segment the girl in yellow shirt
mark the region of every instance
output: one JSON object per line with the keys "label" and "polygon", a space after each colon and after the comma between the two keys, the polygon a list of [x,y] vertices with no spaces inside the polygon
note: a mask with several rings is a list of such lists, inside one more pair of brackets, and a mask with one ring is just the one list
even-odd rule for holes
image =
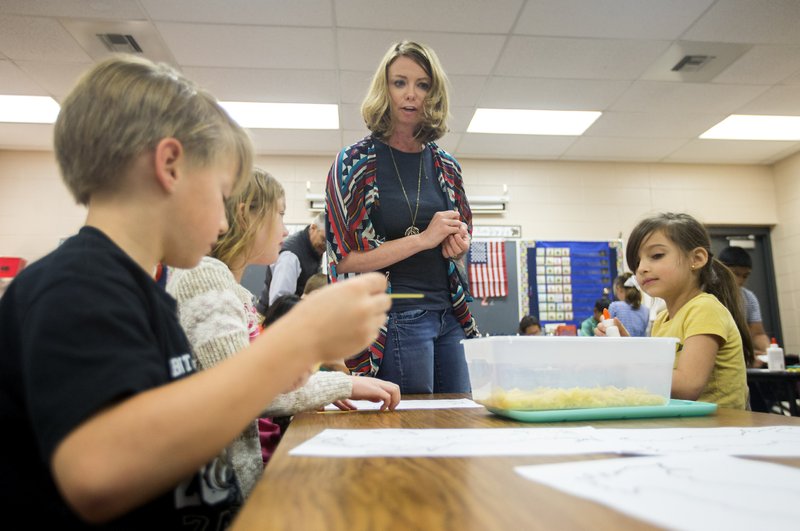
{"label": "girl in yellow shirt", "polygon": [[[747,403],[746,364],[752,363],[753,353],[748,330],[739,300],[739,292],[732,273],[713,256],[710,247],[710,238],[704,226],[688,214],[664,213],[643,220],[634,228],[629,238],[626,254],[628,265],[635,271],[637,282],[648,295],[664,299],[667,309],[659,314],[652,328],[652,336],[679,338],[673,372],[671,394],[673,398],[714,402],[723,407],[746,409]],[[629,335],[620,322],[616,322],[622,335]],[[597,328],[603,332],[602,322]]]}

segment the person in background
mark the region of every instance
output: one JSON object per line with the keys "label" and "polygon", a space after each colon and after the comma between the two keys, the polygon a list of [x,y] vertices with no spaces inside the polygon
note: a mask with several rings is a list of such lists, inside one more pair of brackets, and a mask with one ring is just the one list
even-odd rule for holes
{"label": "person in background", "polygon": [[326,190],[328,272],[332,284],[353,274],[375,271],[385,274],[393,293],[419,295],[423,298],[395,299],[388,322],[370,348],[347,363],[358,374],[371,374],[399,384],[403,393],[459,393],[471,391],[462,340],[479,334],[468,306],[469,297],[463,259],[469,248],[472,218],[458,162],[434,142],[447,132],[448,97],[447,78],[434,51],[422,44],[403,40],[391,46],[378,66],[360,111],[371,134],[339,152],[328,174]]}
{"label": "person in background", "polygon": [[744,286],[752,270],[752,259],[745,249],[735,246],[730,246],[723,249],[718,256],[719,260],[729,268],[733,274],[739,287],[744,306],[746,319],[754,349],[756,354],[765,354],[770,342],[763,325],[759,302],[755,294]]}
{"label": "person in background", "polygon": [[259,298],[256,308],[261,315],[265,315],[269,306],[278,296],[291,293],[301,296],[309,278],[316,274],[321,272],[321,260],[326,248],[325,231],[325,216],[323,211],[317,215],[313,222],[300,231],[288,236],[282,244],[280,254],[276,262],[266,269],[264,288]]}
{"label": "person in background", "polygon": [[616,277],[613,284],[614,294],[617,300],[611,302],[608,309],[610,316],[618,318],[631,336],[646,336],[649,320],[649,309],[642,304],[642,296],[636,284],[632,273],[627,272]]}
{"label": "person in background", "polygon": [[518,327],[518,335],[531,335],[536,336],[543,335],[543,331],[541,327],[540,322],[537,317],[529,315],[525,315],[521,320]]}
{"label": "person in background", "polygon": [[307,280],[301,297],[304,297],[310,293],[327,285],[327,275],[324,273],[316,273]]}
{"label": "person in background", "polygon": [[228,362],[198,374],[191,359],[189,343],[176,318],[174,300],[153,280],[157,264],[193,268],[227,228],[223,199],[248,181],[253,153],[249,138],[210,95],[170,66],[122,54],[94,64],[63,101],[54,128],[55,154],[64,182],[77,202],[87,207],[86,224],[51,253],[26,268],[14,280],[0,301],[0,419],[6,436],[0,438],[0,457],[5,476],[0,499],[33,529],[196,529],[198,521],[216,530],[229,526],[242,498],[222,450],[273,398],[322,361],[340,358],[369,345],[391,304],[382,275],[363,276],[316,293],[317,305],[298,309]]}
{"label": "person in background", "polygon": [[[283,188],[272,176],[260,169],[254,169],[252,177],[240,193],[231,195],[225,204],[229,228],[218,240],[209,257],[204,257],[198,266],[191,269],[171,269],[168,275],[167,290],[177,300],[179,320],[189,339],[193,356],[201,370],[209,369],[232,357],[260,335],[259,317],[255,309],[252,294],[240,284],[246,268],[251,265],[269,265],[278,258],[281,241],[286,234],[283,219],[285,204]],[[301,411],[314,410],[329,403],[352,397],[383,402],[382,409],[394,409],[400,399],[399,388],[394,384],[371,378],[355,378],[339,373],[313,373],[305,384],[290,392],[280,395],[228,446],[227,451],[243,494],[248,496],[261,474],[265,462],[270,458],[281,437],[280,426],[270,417],[288,417]]]}
{"label": "person in background", "polygon": [[594,331],[598,324],[603,318],[603,310],[609,308],[610,302],[608,298],[601,298],[596,301],[593,308],[593,315],[582,321],[581,325],[578,331],[578,336],[594,336],[595,332]]}
{"label": "person in background", "polygon": [[[746,409],[748,392],[745,366],[752,361],[753,353],[736,283],[730,270],[713,257],[710,248],[710,238],[704,226],[687,213],[663,213],[643,220],[634,228],[629,238],[626,254],[627,263],[634,269],[638,283],[649,296],[662,298],[667,306],[653,325],[653,337],[674,337],[679,339],[673,371],[671,394],[672,398],[713,402],[724,408]],[[614,318],[622,336],[630,335],[619,319]],[[597,335],[604,335],[605,324],[601,322],[597,328]]]}

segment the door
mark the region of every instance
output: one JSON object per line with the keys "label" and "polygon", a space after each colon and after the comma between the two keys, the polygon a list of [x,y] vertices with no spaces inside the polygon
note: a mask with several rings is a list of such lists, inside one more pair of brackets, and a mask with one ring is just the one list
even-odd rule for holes
{"label": "door", "polygon": [[777,287],[775,278],[770,239],[769,228],[763,227],[707,227],[711,236],[712,251],[716,257],[722,249],[728,246],[736,246],[744,248],[752,260],[753,268],[745,286],[753,292],[759,301],[764,328],[768,336],[777,338],[779,344],[783,345],[777,297]]}

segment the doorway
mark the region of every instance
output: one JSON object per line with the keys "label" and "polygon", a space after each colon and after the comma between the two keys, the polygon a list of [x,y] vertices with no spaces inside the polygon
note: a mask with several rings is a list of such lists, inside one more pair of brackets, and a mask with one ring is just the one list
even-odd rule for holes
{"label": "doorway", "polygon": [[753,268],[745,286],[753,292],[759,301],[764,329],[769,337],[775,337],[782,346],[783,344],[773,260],[770,238],[770,229],[766,227],[707,227],[711,237],[712,251],[716,257],[722,249],[728,246],[736,246],[744,248],[752,260]]}

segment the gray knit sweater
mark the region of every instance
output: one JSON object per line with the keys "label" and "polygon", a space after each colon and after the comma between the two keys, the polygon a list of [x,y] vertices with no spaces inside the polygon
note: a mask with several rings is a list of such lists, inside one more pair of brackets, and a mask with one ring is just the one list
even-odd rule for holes
{"label": "gray knit sweater", "polygon": [[[252,294],[238,283],[229,269],[222,261],[206,256],[197,267],[189,270],[169,269],[166,289],[178,302],[179,320],[188,337],[194,355],[200,370],[212,367],[246,347],[257,332],[257,321]],[[337,372],[318,372],[311,376],[306,384],[295,391],[278,396],[264,411],[261,417],[289,416],[302,411],[313,410],[336,400],[348,398],[352,392],[352,382],[347,375]],[[256,421],[255,420],[226,448],[244,496],[248,496],[261,474],[263,465]]]}

